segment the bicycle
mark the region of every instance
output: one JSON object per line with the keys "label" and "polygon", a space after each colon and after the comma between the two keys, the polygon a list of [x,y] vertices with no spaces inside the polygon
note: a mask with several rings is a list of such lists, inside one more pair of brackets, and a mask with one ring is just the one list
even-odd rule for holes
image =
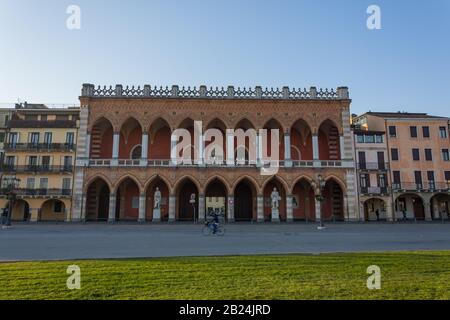
{"label": "bicycle", "polygon": [[[210,234],[214,234],[214,226],[215,222],[211,221],[207,221],[206,220],[205,225],[202,230],[202,234],[205,236],[212,235]],[[217,223],[216,230],[215,234],[218,236],[223,236],[225,233],[225,229],[221,224]]]}

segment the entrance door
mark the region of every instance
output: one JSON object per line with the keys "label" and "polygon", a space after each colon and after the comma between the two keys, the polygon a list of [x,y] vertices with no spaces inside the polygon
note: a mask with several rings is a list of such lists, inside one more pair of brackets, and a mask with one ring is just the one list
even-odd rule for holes
{"label": "entrance door", "polygon": [[253,216],[253,198],[251,189],[245,184],[241,184],[236,187],[234,198],[235,203],[234,210],[235,221],[251,221]]}

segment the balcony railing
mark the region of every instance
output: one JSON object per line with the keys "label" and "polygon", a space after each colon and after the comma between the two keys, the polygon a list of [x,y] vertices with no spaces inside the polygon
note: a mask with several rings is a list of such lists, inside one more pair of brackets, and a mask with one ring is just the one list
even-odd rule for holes
{"label": "balcony railing", "polygon": [[48,143],[50,144],[44,143],[5,143],[4,148],[7,151],[23,151],[46,152],[56,151],[65,152],[74,152],[76,148],[76,144],[60,143]]}
{"label": "balcony railing", "polygon": [[405,182],[399,183],[394,183],[392,187],[393,190],[396,191],[404,190],[407,191],[431,192],[443,190],[446,191],[450,191],[450,181],[442,182],[434,182],[430,181],[432,182],[424,183]]}
{"label": "balcony railing", "polygon": [[[71,196],[73,190],[69,189],[56,189],[38,188],[32,189],[24,188],[20,188],[22,189],[17,189],[14,191],[17,196]],[[0,189],[0,195],[6,195],[8,191],[4,189]]]}
{"label": "balcony railing", "polygon": [[0,172],[13,173],[69,173],[73,172],[73,165],[62,165],[64,166],[56,165],[9,165],[5,164],[0,166]]}
{"label": "balcony railing", "polygon": [[389,193],[389,188],[387,187],[360,187],[360,190],[361,194],[366,195],[385,195]]}
{"label": "balcony railing", "polygon": [[389,164],[388,163],[380,162],[381,163],[373,162],[367,162],[365,163],[357,163],[357,169],[362,170],[386,170],[389,168]]}
{"label": "balcony railing", "polygon": [[[169,159],[146,159],[148,160],[140,159],[89,159],[88,165],[91,167],[109,167],[113,166],[126,167],[139,167],[143,166],[154,167],[167,167],[172,165],[172,161]],[[263,166],[266,167],[273,166],[273,162],[267,161],[264,164],[260,162],[258,163],[246,160],[240,161],[236,160],[233,166],[240,167],[259,167]],[[292,167],[315,167],[315,161],[311,160],[291,160]],[[344,163],[340,160],[319,160],[320,167],[342,167]],[[204,162],[202,166],[211,167],[228,167],[227,161],[223,160],[213,160],[215,161]],[[200,165],[193,162],[184,161],[179,161],[175,166],[184,167],[195,167]],[[287,162],[284,160],[278,160],[278,167],[285,167]]]}

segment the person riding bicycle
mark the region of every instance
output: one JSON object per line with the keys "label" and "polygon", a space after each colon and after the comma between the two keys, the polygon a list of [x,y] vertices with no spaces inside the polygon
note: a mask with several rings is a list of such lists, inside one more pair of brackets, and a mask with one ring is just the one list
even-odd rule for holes
{"label": "person riding bicycle", "polygon": [[220,213],[216,211],[212,211],[210,214],[211,218],[212,216],[212,221],[211,221],[213,228],[213,234],[216,234],[219,224],[219,219]]}

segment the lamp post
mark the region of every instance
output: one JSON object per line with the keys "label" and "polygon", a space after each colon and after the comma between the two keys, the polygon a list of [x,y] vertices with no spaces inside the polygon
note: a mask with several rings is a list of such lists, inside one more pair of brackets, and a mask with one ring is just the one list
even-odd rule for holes
{"label": "lamp post", "polygon": [[320,203],[320,216],[318,230],[322,230],[326,228],[323,221],[323,211],[322,204],[324,200],[323,192],[326,185],[326,181],[323,179],[322,175],[319,174],[317,178],[316,186],[315,195],[316,200]]}
{"label": "lamp post", "polygon": [[7,228],[11,227],[11,223],[12,211],[14,207],[14,203],[16,199],[16,190],[19,186],[20,182],[20,179],[19,179],[14,176],[12,176],[7,177],[2,177],[0,182],[2,190],[2,193],[6,195],[9,202],[8,211],[8,213],[6,219],[5,227]]}

